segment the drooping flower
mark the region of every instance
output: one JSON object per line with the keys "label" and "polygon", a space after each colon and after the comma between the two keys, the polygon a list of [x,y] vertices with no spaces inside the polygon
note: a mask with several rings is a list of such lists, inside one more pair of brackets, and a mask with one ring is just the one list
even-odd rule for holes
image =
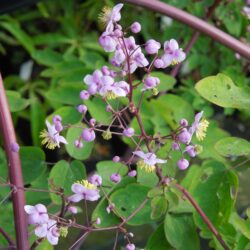
{"label": "drooping flower", "polygon": [[164,55],[160,58],[163,60],[164,64],[163,68],[165,68],[170,65],[175,65],[185,60],[186,56],[185,52],[182,51],[182,49],[180,49],[178,44],[176,40],[172,39],[170,41],[166,41],[164,44]]}
{"label": "drooping flower", "polygon": [[195,115],[195,120],[189,129],[189,132],[192,136],[195,133],[198,140],[201,141],[205,138],[207,129],[209,124],[209,122],[205,119],[203,118],[202,120],[203,110]]}
{"label": "drooping flower", "polygon": [[159,49],[160,49],[161,45],[160,43],[153,39],[151,39],[147,41],[145,45],[145,49],[148,54],[157,54]]}
{"label": "drooping flower", "polygon": [[119,173],[114,173],[110,176],[110,180],[115,183],[119,183],[121,181],[121,177]]}
{"label": "drooping flower", "polygon": [[34,206],[26,205],[24,207],[25,212],[28,214],[28,223],[33,225],[47,223],[49,219],[48,213],[47,212],[47,208],[42,204],[38,204]]}
{"label": "drooping flower", "polygon": [[124,5],[120,3],[116,5],[112,8],[112,9],[108,7],[104,7],[102,12],[99,17],[101,21],[106,27],[106,32],[110,33],[114,31],[114,24],[118,22],[121,18],[121,16],[120,12],[123,6]]}
{"label": "drooping flower", "polygon": [[95,135],[95,131],[91,128],[85,128],[82,133],[81,135],[82,139],[86,141],[86,142],[90,142],[94,140],[95,140],[96,136]]}
{"label": "drooping flower", "polygon": [[183,128],[178,136],[178,140],[183,143],[185,144],[189,144],[192,138],[192,134],[185,128]]}
{"label": "drooping flower", "polygon": [[100,175],[96,174],[93,175],[89,177],[89,182],[94,185],[97,186],[101,186],[102,184],[102,177]]}
{"label": "drooping flower", "polygon": [[65,138],[59,134],[60,133],[56,130],[55,125],[51,125],[46,119],[46,125],[48,130],[43,130],[40,135],[41,138],[43,138],[42,143],[44,145],[46,145],[46,147],[53,150],[54,149],[57,147],[60,147],[60,143],[67,144],[67,142]]}
{"label": "drooping flower", "polygon": [[54,220],[50,219],[46,224],[42,224],[36,227],[35,230],[35,235],[39,237],[39,238],[43,238],[46,237],[51,245],[56,245],[58,244],[58,240],[60,235],[60,231],[58,227],[57,226],[57,222]]}
{"label": "drooping flower", "polygon": [[136,151],[132,153],[135,155],[136,155],[142,159],[137,164],[139,168],[145,169],[146,172],[153,172],[155,169],[155,165],[159,163],[160,164],[166,163],[168,161],[161,159],[157,158],[155,154],[153,153],[145,153],[142,151]]}
{"label": "drooping flower", "polygon": [[143,80],[144,86],[142,89],[142,91],[146,90],[153,89],[160,83],[160,81],[158,77],[154,77],[149,75],[150,76],[148,76]]}
{"label": "drooping flower", "polygon": [[86,199],[84,200],[94,201],[99,199],[100,198],[99,191],[97,188],[97,186],[91,183],[87,180],[84,180],[79,183],[74,183],[71,187],[71,189],[75,194],[69,197],[68,198],[69,201],[74,202],[78,202],[81,200]]}

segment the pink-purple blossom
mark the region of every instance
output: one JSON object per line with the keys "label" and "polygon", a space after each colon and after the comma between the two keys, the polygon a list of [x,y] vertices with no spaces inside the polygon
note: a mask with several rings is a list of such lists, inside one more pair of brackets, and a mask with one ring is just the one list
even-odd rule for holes
{"label": "pink-purple blossom", "polygon": [[177,162],[177,165],[180,170],[184,170],[188,168],[189,167],[189,163],[188,160],[187,160],[183,158],[181,159]]}
{"label": "pink-purple blossom", "polygon": [[133,33],[139,33],[141,30],[141,24],[138,22],[134,22],[131,26],[130,28]]}
{"label": "pink-purple blossom", "polygon": [[47,208],[42,204],[38,204],[34,206],[29,205],[25,205],[24,208],[25,211],[28,215],[28,223],[33,225],[47,223],[49,219],[48,213],[47,212]]}
{"label": "pink-purple blossom", "polygon": [[123,131],[123,135],[127,137],[131,137],[134,136],[134,131],[135,133],[134,128],[125,128]]}
{"label": "pink-purple blossom", "polygon": [[146,77],[143,81],[144,85],[142,89],[143,90],[147,90],[155,88],[160,82],[159,78],[158,77],[154,77],[149,75],[149,76]]}
{"label": "pink-purple blossom", "polygon": [[119,183],[121,181],[121,177],[119,173],[114,173],[110,176],[110,180],[115,183]]}
{"label": "pink-purple blossom", "polygon": [[130,243],[125,246],[125,250],[135,250],[135,245],[131,243]]}
{"label": "pink-purple blossom", "polygon": [[86,180],[81,181],[83,182],[78,183],[74,183],[71,187],[72,192],[76,193],[68,198],[69,201],[74,202],[78,202],[81,200],[95,201],[99,199],[100,198],[99,191],[97,188],[97,186],[91,183]]}
{"label": "pink-purple blossom", "polygon": [[95,140],[96,136],[95,135],[95,131],[91,128],[85,128],[82,133],[81,135],[82,139],[88,142],[90,142],[94,140]]}
{"label": "pink-purple blossom", "polygon": [[160,49],[161,45],[160,43],[153,39],[151,39],[147,41],[145,45],[145,51],[149,54],[157,54],[159,49]]}
{"label": "pink-purple blossom", "polygon": [[93,174],[93,175],[89,177],[89,181],[90,183],[95,185],[96,186],[101,186],[102,184],[102,177],[101,176],[97,174]]}

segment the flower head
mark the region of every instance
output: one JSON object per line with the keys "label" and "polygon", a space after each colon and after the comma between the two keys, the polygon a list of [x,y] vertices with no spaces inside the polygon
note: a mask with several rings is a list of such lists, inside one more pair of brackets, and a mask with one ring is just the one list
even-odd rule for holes
{"label": "flower head", "polygon": [[71,188],[71,189],[75,194],[69,197],[68,198],[69,201],[74,202],[78,202],[81,200],[86,199],[84,200],[94,201],[99,199],[100,198],[99,191],[97,188],[97,186],[93,184],[86,180],[84,180],[78,183],[74,183]]}
{"label": "flower head", "polygon": [[195,133],[198,140],[201,141],[205,138],[208,125],[209,125],[209,122],[205,119],[203,118],[202,120],[203,110],[195,115],[195,120],[191,126],[189,130],[189,132],[192,136]]}
{"label": "flower head", "polygon": [[31,224],[35,225],[36,224],[40,224],[47,223],[47,222],[49,219],[47,212],[47,208],[42,204],[38,204],[34,206],[26,205],[24,207],[25,212],[28,214],[28,223]]}
{"label": "flower head", "polygon": [[145,169],[146,172],[153,172],[155,169],[155,164],[159,163],[160,164],[166,163],[168,161],[157,158],[155,154],[153,153],[145,153],[142,151],[137,151],[133,152],[133,154],[138,156],[143,160],[140,160],[137,164],[139,168]]}
{"label": "flower head", "polygon": [[57,228],[57,223],[55,220],[49,219],[47,223],[43,224],[40,225],[35,228],[35,235],[39,237],[39,238],[43,238],[46,237],[51,245],[56,245],[58,244],[58,240],[60,235],[60,231],[58,227]]}
{"label": "flower head", "polygon": [[120,4],[115,5],[112,9],[108,7],[104,7],[102,12],[99,17],[99,18],[101,21],[106,27],[106,32],[110,33],[113,32],[114,28],[114,23],[118,22],[121,18],[120,10],[121,10],[123,6],[124,5],[120,3]]}
{"label": "flower head", "polygon": [[67,144],[67,143],[66,139],[62,136],[60,136],[59,132],[56,130],[55,125],[51,125],[46,119],[46,122],[47,130],[43,130],[40,135],[41,138],[43,138],[42,143],[44,145],[46,145],[46,147],[53,150],[54,149],[57,147],[60,147],[60,143]]}

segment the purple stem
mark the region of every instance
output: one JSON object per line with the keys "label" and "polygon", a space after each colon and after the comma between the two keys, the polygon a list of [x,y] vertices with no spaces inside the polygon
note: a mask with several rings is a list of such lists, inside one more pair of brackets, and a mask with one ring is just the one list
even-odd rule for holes
{"label": "purple stem", "polygon": [[[0,127],[3,135],[5,151],[7,156],[9,173],[10,183],[15,186],[23,187],[23,183],[21,165],[20,161],[19,154],[11,150],[11,144],[16,142],[16,138],[9,107],[1,75],[0,76]],[[24,209],[25,202],[24,191],[23,189],[14,189],[12,193],[12,197],[14,214],[14,219],[16,235],[16,239],[17,249],[21,250],[25,250],[29,249],[27,223],[25,214]]]}
{"label": "purple stem", "polygon": [[250,50],[248,45],[243,43],[231,36],[217,28],[198,18],[184,11],[164,3],[159,1],[145,0],[122,0],[125,2],[132,3],[132,4],[144,7],[156,12],[166,15],[183,23],[209,36],[215,40],[228,47],[240,54],[245,58],[250,59]]}

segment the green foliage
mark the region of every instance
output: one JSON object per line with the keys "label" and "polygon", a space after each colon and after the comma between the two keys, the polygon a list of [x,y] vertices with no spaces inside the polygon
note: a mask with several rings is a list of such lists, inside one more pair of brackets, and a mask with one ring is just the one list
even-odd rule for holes
{"label": "green foliage", "polygon": [[246,140],[240,138],[234,137],[227,137],[225,138],[220,140],[215,144],[215,148],[221,155],[226,157],[235,156],[246,156],[250,155],[250,143]]}
{"label": "green foliage", "polygon": [[250,91],[249,87],[241,88],[237,87],[233,82],[227,75],[219,74],[215,76],[210,76],[205,78],[201,80],[196,84],[196,88],[200,95],[209,101],[219,106],[224,107],[242,109],[250,109]]}
{"label": "green foliage", "polygon": [[15,91],[6,91],[6,95],[8,99],[8,101],[10,108],[11,112],[15,112],[20,111],[24,109],[29,105],[29,101],[21,97],[20,93],[19,93]]}
{"label": "green foliage", "polygon": [[[76,160],[70,163],[70,165],[67,161],[61,160],[53,167],[50,173],[49,178],[49,189],[53,191],[60,191],[61,187],[63,189],[66,196],[72,194],[71,189],[72,182],[73,183],[77,181],[81,181],[82,179],[86,179],[86,173],[85,166],[81,162]],[[56,204],[61,204],[61,199],[59,195],[52,193],[50,193],[51,200]]]}

